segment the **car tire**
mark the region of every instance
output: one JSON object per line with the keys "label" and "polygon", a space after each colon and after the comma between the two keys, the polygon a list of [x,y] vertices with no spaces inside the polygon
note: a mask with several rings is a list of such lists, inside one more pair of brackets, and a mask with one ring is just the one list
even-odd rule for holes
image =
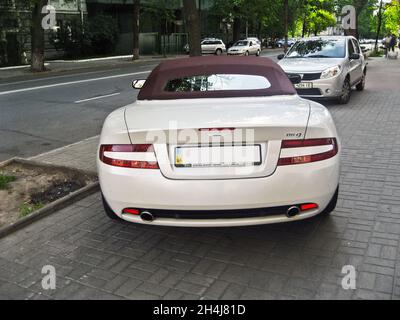
{"label": "car tire", "polygon": [[222,50],[221,49],[217,49],[215,53],[217,56],[223,55],[222,54]]}
{"label": "car tire", "polygon": [[365,87],[366,77],[366,72],[364,72],[361,80],[356,86],[356,89],[359,91],[363,91]]}
{"label": "car tire", "polygon": [[321,213],[321,215],[328,215],[333,211],[335,210],[337,204],[339,191],[339,186],[338,186],[334,195],[331,200],[327,206]]}
{"label": "car tire", "polygon": [[346,104],[349,102],[351,95],[351,86],[349,78],[346,78],[343,83],[342,91],[342,95],[337,98],[338,103],[341,104]]}
{"label": "car tire", "polygon": [[261,53],[259,49],[256,54],[257,57],[259,57]]}
{"label": "car tire", "polygon": [[249,56],[249,51],[246,51],[245,54],[245,56]]}
{"label": "car tire", "polygon": [[104,211],[107,217],[108,217],[113,220],[121,220],[110,207],[106,201],[103,195],[104,194],[101,194],[102,198],[103,208],[104,206]]}

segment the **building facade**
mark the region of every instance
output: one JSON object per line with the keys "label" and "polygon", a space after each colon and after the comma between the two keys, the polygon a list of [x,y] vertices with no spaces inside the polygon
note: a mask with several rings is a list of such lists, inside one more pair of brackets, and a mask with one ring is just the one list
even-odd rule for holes
{"label": "building facade", "polygon": [[[188,37],[186,31],[183,14],[183,0],[141,0],[140,21],[140,54],[176,54],[183,53],[183,48],[186,43]],[[133,0],[86,0],[89,19],[95,15],[102,14],[110,15],[115,18],[118,24],[119,34],[119,38],[115,50],[115,54],[128,54],[132,53],[133,45],[132,38],[133,40]],[[223,32],[219,28],[219,23],[217,18],[210,14],[211,9],[213,5],[213,0],[198,0],[198,6],[202,22],[201,24],[203,36],[221,35]]]}
{"label": "building facade", "polygon": [[[84,23],[89,22],[98,15],[104,15],[112,17],[117,25],[118,37],[113,54],[119,55],[132,53],[133,45],[133,0],[48,0],[48,4],[56,8],[56,25],[50,30],[45,30],[45,59],[51,59],[67,57],[65,38],[79,38],[78,33],[82,33]],[[144,55],[171,54],[178,54],[183,53],[183,48],[187,42],[188,37],[185,26],[182,0],[141,0],[140,21],[140,54]],[[30,57],[30,30],[32,10],[27,0],[1,0],[0,5],[0,66],[16,65],[29,63]],[[198,0],[198,6],[201,19],[202,37],[219,37],[227,41],[226,27],[220,23],[220,19],[213,14],[212,9],[214,0]]]}
{"label": "building facade", "polygon": [[[28,1],[24,0],[1,0],[0,5],[0,66],[16,65],[29,63],[30,55],[30,30],[32,13],[32,9]],[[56,10],[56,26],[50,30],[45,31],[45,55],[47,59],[63,57],[64,53],[63,50],[57,46],[57,33],[68,27],[70,21],[74,21],[79,20],[87,15],[85,0],[49,0],[48,4],[53,6]]]}

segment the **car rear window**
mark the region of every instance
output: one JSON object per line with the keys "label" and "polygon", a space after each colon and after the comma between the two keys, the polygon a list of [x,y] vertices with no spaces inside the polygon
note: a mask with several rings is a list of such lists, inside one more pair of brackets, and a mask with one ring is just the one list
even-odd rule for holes
{"label": "car rear window", "polygon": [[152,71],[139,93],[138,100],[157,100],[180,99],[215,98],[242,97],[255,97],[281,95],[293,95],[297,93],[293,85],[279,65],[267,58],[253,57],[230,57],[226,56],[216,57],[204,57],[181,58],[183,59],[170,60],[163,62]]}
{"label": "car rear window", "polygon": [[178,78],[167,81],[164,90],[168,92],[183,92],[206,91],[220,91],[243,90],[256,90],[267,89],[271,87],[271,84],[266,77],[257,75],[231,74],[213,74],[211,75],[198,75]]}

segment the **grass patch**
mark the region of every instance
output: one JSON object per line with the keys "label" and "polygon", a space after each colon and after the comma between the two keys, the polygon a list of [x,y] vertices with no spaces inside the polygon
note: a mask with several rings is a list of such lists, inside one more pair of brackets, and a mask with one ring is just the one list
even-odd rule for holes
{"label": "grass patch", "polygon": [[0,174],[0,190],[3,190],[7,188],[9,183],[15,181],[16,179],[16,177],[15,176],[11,176],[5,175],[1,173]]}
{"label": "grass patch", "polygon": [[378,51],[373,50],[369,55],[369,57],[382,57],[384,54],[385,53],[381,50],[376,50]]}
{"label": "grass patch", "polygon": [[39,203],[33,204],[26,203],[22,204],[19,211],[20,211],[20,216],[21,218],[25,217],[29,215],[35,211],[41,209],[44,205],[43,203]]}

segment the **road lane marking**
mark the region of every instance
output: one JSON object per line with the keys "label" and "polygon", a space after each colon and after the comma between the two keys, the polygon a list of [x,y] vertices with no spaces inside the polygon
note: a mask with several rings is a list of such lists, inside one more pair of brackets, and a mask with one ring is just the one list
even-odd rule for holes
{"label": "road lane marking", "polygon": [[[75,73],[65,75],[45,77],[36,79],[25,80],[12,82],[8,82],[0,83],[0,87],[22,84],[27,83],[44,81],[55,80],[64,78],[68,78],[82,76],[99,73],[105,73],[109,71],[113,72],[121,70],[123,70],[122,66],[121,68],[117,68],[108,70],[93,71],[89,72]],[[138,69],[149,68],[154,68],[158,66],[157,64],[154,64],[150,65],[138,66]],[[1,76],[1,71],[0,74]]]}
{"label": "road lane marking", "polygon": [[75,101],[74,103],[77,104],[84,102],[100,99],[113,96],[119,95],[121,93],[112,93],[114,94],[110,94],[99,96],[94,97],[80,100]]}
{"label": "road lane marking", "polygon": [[[22,84],[27,83],[44,81],[48,80],[54,80],[71,77],[84,76],[91,74],[102,73],[104,73],[104,71],[94,71],[90,72],[78,73],[73,74],[58,76],[46,77],[34,79],[11,82],[8,82],[0,83],[0,86],[6,86]],[[118,70],[122,70],[120,69],[115,69],[112,71]]]}
{"label": "road lane marking", "polygon": [[51,88],[55,87],[71,85],[75,84],[91,82],[110,79],[119,78],[138,75],[142,74],[146,74],[151,72],[151,70],[147,71],[139,72],[123,74],[118,75],[101,77],[97,78],[80,80],[65,82],[47,85],[33,87],[13,90],[0,92],[0,96],[5,95],[22,92],[37,90]]}

